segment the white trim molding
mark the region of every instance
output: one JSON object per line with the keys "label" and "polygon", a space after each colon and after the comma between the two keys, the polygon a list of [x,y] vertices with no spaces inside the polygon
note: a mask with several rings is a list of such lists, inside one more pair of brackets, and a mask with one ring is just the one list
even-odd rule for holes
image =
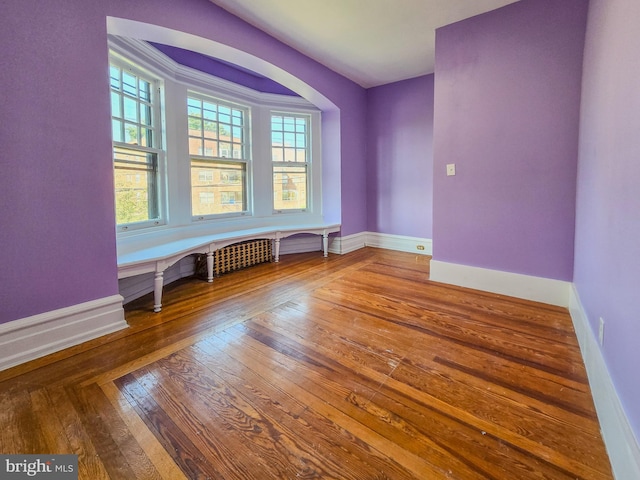
{"label": "white trim molding", "polygon": [[510,296],[568,308],[571,283],[566,281],[551,279],[482,268],[439,261],[431,260],[430,265],[430,280]]}
{"label": "white trim molding", "polygon": [[146,41],[130,37],[109,35],[108,42],[114,54],[128,62],[128,57],[133,57],[136,64],[141,64],[145,69],[161,70],[162,74],[168,76],[181,83],[191,86],[209,89],[213,88],[217,90],[219,94],[227,95],[254,103],[277,103],[280,107],[307,108],[317,110],[317,107],[302,97],[298,96],[260,92],[256,90],[231,81],[226,80],[180,64],[151,45]]}
{"label": "white trim molding", "polygon": [[123,299],[120,295],[115,295],[16,320],[0,325],[0,371],[116,331],[129,326],[124,318]]}
{"label": "white trim molding", "polygon": [[573,284],[570,293],[570,303],[569,308],[587,372],[604,442],[607,449],[615,478],[620,480],[631,479],[640,479],[640,445],[635,437],[610,375],[600,348],[580,299],[577,289]]}
{"label": "white trim molding", "polygon": [[372,232],[360,232],[360,233],[339,237],[330,237],[330,253],[345,254],[367,246],[391,250],[428,255],[432,255],[432,240],[424,238],[387,234]]}
{"label": "white trim molding", "polygon": [[366,245],[366,239],[367,233],[365,232],[345,236],[330,237],[329,242],[329,252],[337,254],[346,254],[365,247]]}
{"label": "white trim molding", "polygon": [[425,255],[432,255],[432,240],[430,239],[398,235],[385,234],[372,232],[367,232],[366,237],[366,246],[385,249]]}

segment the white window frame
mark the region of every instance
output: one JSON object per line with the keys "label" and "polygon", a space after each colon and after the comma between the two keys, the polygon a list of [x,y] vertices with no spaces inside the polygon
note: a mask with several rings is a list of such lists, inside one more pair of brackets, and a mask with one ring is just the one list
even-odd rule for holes
{"label": "white window frame", "polygon": [[[115,171],[119,162],[115,159],[116,153],[126,150],[140,154],[148,154],[156,156],[154,164],[150,169],[154,184],[151,188],[155,203],[156,216],[147,220],[116,224],[117,232],[124,232],[132,230],[138,230],[166,224],[166,212],[164,198],[164,194],[166,186],[164,181],[165,159],[165,152],[163,148],[162,115],[162,80],[155,74],[139,66],[129,59],[114,51],[110,51],[109,58],[110,70],[112,65],[124,72],[128,72],[138,79],[142,79],[150,84],[150,106],[152,138],[151,145],[146,146],[128,143],[124,141],[116,141],[112,130],[113,162]],[[119,96],[121,116],[115,116],[112,110],[112,129],[114,121],[125,121],[124,106],[125,94],[116,92]],[[130,122],[138,125],[139,130],[146,126],[139,122]],[[110,85],[110,99],[113,91]],[[136,102],[137,106],[144,102]]]}
{"label": "white window frame", "polygon": [[[200,131],[199,135],[193,135],[189,127],[187,132],[188,142],[194,140],[199,142],[198,150],[199,154],[189,152],[190,169],[194,169],[194,163],[209,164],[219,166],[226,164],[234,167],[238,166],[242,167],[244,174],[241,180],[244,200],[244,208],[240,211],[212,213],[195,213],[193,201],[190,208],[192,220],[197,222],[231,217],[240,217],[248,215],[251,211],[250,206],[252,202],[251,189],[251,130],[251,106],[245,105],[207,94],[197,90],[188,89],[186,101],[195,100],[204,106],[206,104],[215,105],[218,116],[215,120],[210,120],[218,126],[215,142],[217,151],[212,151],[210,155],[206,155],[207,146],[204,126]],[[230,129],[231,141],[227,142],[220,142],[220,124],[225,125]],[[219,116],[219,108],[226,108],[232,113],[229,122],[221,122]],[[242,113],[242,125],[234,125],[233,112]],[[240,129],[240,143],[233,141],[233,128]],[[195,198],[193,179],[190,186],[191,200]],[[230,145],[231,150],[222,148],[221,143]],[[236,205],[235,203],[220,203],[221,206]],[[187,122],[196,117],[189,115],[188,109]],[[222,195],[216,196],[220,202]],[[203,126],[206,119],[202,118]],[[233,146],[239,144],[239,149]],[[204,150],[205,154],[199,153]],[[221,185],[226,183],[221,181]]]}
{"label": "white window frame", "polygon": [[[143,244],[157,237],[191,235],[279,225],[312,224],[322,222],[322,182],[320,133],[321,111],[301,97],[262,93],[180,65],[143,41],[110,35],[109,44],[111,53],[160,79],[163,158],[159,163],[160,206],[163,216],[161,224],[140,225],[135,229],[117,229],[118,245]],[[249,156],[246,172],[247,182],[245,211],[230,215],[193,216],[191,205],[191,165],[188,138],[187,98],[192,92],[249,108],[248,140]],[[304,115],[310,115],[311,156],[313,160],[309,165],[309,199],[306,211],[288,211],[274,212],[272,207],[273,191],[270,133],[270,115],[272,111]],[[237,162],[233,157],[225,160]]]}
{"label": "white window frame", "polygon": [[[271,196],[273,212],[275,214],[297,213],[306,212],[312,205],[312,171],[311,167],[312,159],[312,138],[311,134],[312,126],[312,116],[307,113],[273,110],[270,113],[270,141],[272,176],[272,183],[273,195]],[[305,208],[276,208],[275,201],[276,196],[275,183],[275,179],[276,169],[288,168],[289,167],[304,167],[305,173]],[[305,123],[305,146],[302,150],[297,143],[297,139],[294,139],[294,145],[287,146],[284,137],[281,145],[274,145],[273,140],[272,118],[277,117],[290,117],[296,119],[302,119]],[[273,149],[281,150],[282,154],[282,160],[278,161],[273,159]],[[304,162],[298,161],[298,153],[303,150],[305,158]],[[295,160],[287,160],[286,150],[294,154]],[[295,136],[300,134],[295,131],[291,133]],[[282,131],[283,137],[287,132],[283,129]]]}

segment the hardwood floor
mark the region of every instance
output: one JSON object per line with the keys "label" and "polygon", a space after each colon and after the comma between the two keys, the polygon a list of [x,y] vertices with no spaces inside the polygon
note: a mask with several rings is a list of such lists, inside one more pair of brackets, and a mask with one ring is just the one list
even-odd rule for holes
{"label": "hardwood floor", "polygon": [[78,453],[80,479],[315,479],[612,479],[580,353],[569,315],[565,309],[429,282],[427,257],[367,248],[345,255],[323,259],[316,253],[283,256],[280,264],[265,264],[220,277],[211,284],[190,278],[165,287],[163,311],[154,315],[150,295],[127,306],[128,329],[0,373],[0,452],[5,453]]}

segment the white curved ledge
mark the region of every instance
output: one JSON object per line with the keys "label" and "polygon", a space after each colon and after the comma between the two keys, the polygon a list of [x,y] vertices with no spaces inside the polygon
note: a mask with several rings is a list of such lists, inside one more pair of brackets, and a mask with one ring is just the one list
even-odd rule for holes
{"label": "white curved ledge", "polygon": [[[118,279],[151,272],[155,272],[154,303],[154,312],[160,312],[162,307],[162,298],[163,276],[164,271],[179,260],[191,254],[206,254],[210,255],[217,250],[231,244],[247,240],[258,239],[272,239],[275,245],[274,261],[279,262],[279,251],[280,239],[299,234],[310,234],[323,235],[323,255],[328,257],[328,234],[340,231],[340,224],[311,224],[300,225],[260,227],[206,235],[188,236],[175,240],[163,241],[161,237],[153,238],[142,246],[128,249],[126,253],[118,254]],[[208,280],[213,281],[212,262],[208,262]]]}

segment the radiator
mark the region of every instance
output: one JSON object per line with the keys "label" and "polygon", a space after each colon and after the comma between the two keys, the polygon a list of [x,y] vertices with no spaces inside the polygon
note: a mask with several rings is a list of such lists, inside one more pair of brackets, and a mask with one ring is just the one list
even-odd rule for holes
{"label": "radiator", "polygon": [[[213,255],[213,270],[214,276],[219,276],[222,274],[248,267],[258,264],[272,261],[272,242],[268,239],[259,239],[241,242],[226,246],[215,251]],[[207,279],[207,270],[206,255],[198,255],[196,262],[196,276]]]}

